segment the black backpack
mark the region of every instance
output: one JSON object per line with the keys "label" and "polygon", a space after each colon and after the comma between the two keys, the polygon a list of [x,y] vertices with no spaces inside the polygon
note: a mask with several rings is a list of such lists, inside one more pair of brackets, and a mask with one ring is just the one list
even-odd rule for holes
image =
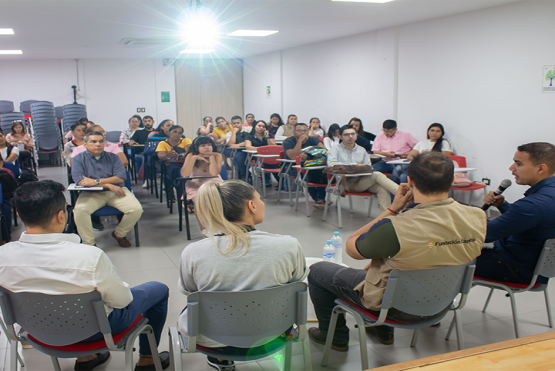
{"label": "black backpack", "polygon": [[19,181],[19,185],[21,185],[28,182],[38,181],[38,179],[36,175],[32,170],[28,169],[22,169],[20,173]]}

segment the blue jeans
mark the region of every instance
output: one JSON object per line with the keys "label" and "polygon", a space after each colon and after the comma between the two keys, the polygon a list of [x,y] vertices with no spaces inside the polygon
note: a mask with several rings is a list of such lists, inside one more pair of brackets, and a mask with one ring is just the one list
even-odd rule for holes
{"label": "blue jeans", "polygon": [[[141,314],[150,321],[147,323],[152,327],[156,341],[157,347],[166,321],[169,290],[167,286],[161,283],[152,281],[137,286],[130,289],[133,296],[133,300],[127,307],[120,309],[114,309],[108,317],[113,335],[121,332],[128,328]],[[139,336],[139,354],[144,355],[151,355],[151,352],[146,333]],[[103,339],[102,333],[98,333],[85,340],[86,343]]]}
{"label": "blue jeans", "polygon": [[234,159],[235,165],[236,165],[239,172],[239,175],[244,177],[246,174],[246,165],[245,160],[246,162],[247,153],[242,151],[238,150],[235,155]]}
{"label": "blue jeans", "polygon": [[[318,187],[308,186],[308,192],[312,199],[316,202],[321,200],[325,200],[326,196],[326,187]],[[324,179],[322,170],[311,170],[307,175],[306,180],[307,182],[314,183],[327,184],[327,179]],[[298,174],[295,172],[290,170],[288,174],[295,176]],[[286,183],[288,182],[283,182]]]}
{"label": "blue jeans", "polygon": [[2,213],[5,219],[7,228],[8,235],[4,238],[6,241],[11,240],[11,235],[12,215],[12,211],[10,205],[12,199],[3,199],[2,208]]}
{"label": "blue jeans", "polygon": [[400,184],[400,180],[398,176],[395,174],[393,166],[382,160],[372,164],[373,170],[376,171],[384,173],[390,173],[392,174],[389,178],[393,181],[398,184]]}

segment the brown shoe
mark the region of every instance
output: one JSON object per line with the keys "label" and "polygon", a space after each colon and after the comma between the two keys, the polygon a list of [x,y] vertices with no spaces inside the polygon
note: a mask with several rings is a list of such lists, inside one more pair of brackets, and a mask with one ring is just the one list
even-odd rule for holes
{"label": "brown shoe", "polygon": [[126,247],[124,248],[131,247],[131,243],[125,238],[127,237],[119,237],[115,235],[115,231],[113,232],[112,233],[112,237],[114,237],[118,242],[121,247]]}

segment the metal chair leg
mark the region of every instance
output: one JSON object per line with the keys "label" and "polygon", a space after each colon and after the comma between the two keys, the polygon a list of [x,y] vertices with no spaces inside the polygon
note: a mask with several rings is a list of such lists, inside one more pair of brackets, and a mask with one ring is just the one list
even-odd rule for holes
{"label": "metal chair leg", "polygon": [[348,195],[350,209],[350,213],[353,214],[354,210],[353,212],[353,205],[352,196],[350,195]]}
{"label": "metal chair leg", "polygon": [[292,190],[293,184],[291,177],[289,177],[287,178],[288,184],[288,190],[290,202],[290,206],[293,206]]}
{"label": "metal chair leg", "polygon": [[160,358],[158,355],[158,351],[154,334],[152,329],[149,325],[146,333],[148,340],[151,352],[152,356],[153,354],[153,359],[156,371],[163,371],[163,370]]}
{"label": "metal chair leg", "polygon": [[452,332],[453,329],[455,325],[455,318],[454,316],[451,322],[447,333],[445,339],[446,340],[448,341]]}
{"label": "metal chair leg", "polygon": [[340,230],[342,227],[342,222],[341,205],[341,198],[339,194],[338,193],[336,201],[337,205],[338,218],[339,226]]}
{"label": "metal chair leg", "polygon": [[415,348],[416,344],[419,334],[419,329],[415,329],[413,333],[413,334],[410,346]]}
{"label": "metal chair leg", "polygon": [[371,215],[371,212],[373,204],[374,197],[372,196],[370,196],[369,205],[367,216],[368,217],[372,216]]}
{"label": "metal chair leg", "polygon": [[176,327],[170,327],[169,332],[169,341],[170,363],[170,369],[177,371],[183,371],[182,360],[181,339]]}
{"label": "metal chair leg", "polygon": [[[51,356],[51,360],[53,364],[55,371],[61,371],[61,367],[60,367],[58,359],[55,357]],[[12,370],[15,371],[15,370],[16,369]]]}
{"label": "metal chair leg", "polygon": [[328,359],[330,354],[337,321],[339,313],[344,313],[343,309],[337,306],[333,310],[332,315],[328,329],[328,331],[321,364],[322,367],[326,367],[328,363]]}
{"label": "metal chair leg", "polygon": [[322,220],[325,221],[327,216],[328,208],[328,202],[330,197],[330,193],[328,192],[326,192],[325,203],[324,211]]}
{"label": "metal chair leg", "polygon": [[493,288],[489,290],[491,291],[490,292],[487,299],[482,311],[482,313],[486,313],[485,312],[488,306],[494,290]]}
{"label": "metal chair leg", "polygon": [[514,296],[512,292],[508,292],[510,298],[513,316],[514,327],[515,333],[516,338],[519,338],[519,329],[517,315],[517,311],[516,302]]}
{"label": "metal chair leg", "polygon": [[134,227],[135,243],[136,247],[139,247],[139,233],[138,222],[137,222]]}
{"label": "metal chair leg", "polygon": [[310,198],[308,190],[308,186],[305,182],[304,187],[305,203],[306,209],[306,213],[307,217],[310,217],[310,211],[309,200]]}
{"label": "metal chair leg", "polygon": [[460,350],[464,349],[464,341],[463,337],[462,320],[460,310],[455,310],[454,313],[454,321],[456,326],[457,336],[458,349]]}
{"label": "metal chair leg", "polygon": [[306,336],[302,344],[303,348],[304,366],[304,370],[308,371],[312,371],[313,370],[311,358],[310,344],[310,340],[308,336]]}
{"label": "metal chair leg", "polygon": [[548,319],[549,327],[552,328],[553,328],[552,319],[551,308],[548,295],[547,288],[544,290],[544,294],[546,303],[546,307]]}
{"label": "metal chair leg", "polygon": [[290,342],[286,345],[285,349],[284,360],[284,371],[289,371],[291,370],[292,350],[292,342]]}

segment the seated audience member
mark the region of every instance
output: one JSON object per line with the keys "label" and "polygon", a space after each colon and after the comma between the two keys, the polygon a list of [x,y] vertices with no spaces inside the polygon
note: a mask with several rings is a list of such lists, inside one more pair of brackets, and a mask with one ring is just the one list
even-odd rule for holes
{"label": "seated audience member", "polygon": [[372,145],[370,142],[374,140],[376,136],[369,132],[364,131],[363,125],[361,119],[356,117],[352,117],[349,121],[347,125],[352,125],[355,129],[357,133],[357,144],[362,147],[369,153],[372,149]]}
{"label": "seated audience member", "polygon": [[[454,179],[454,166],[452,160],[439,153],[431,152],[417,156],[408,168],[409,182],[400,185],[391,207],[374,220],[351,235],[346,242],[346,252],[353,258],[359,260],[372,259],[364,270],[348,268],[329,262],[312,264],[308,278],[310,294],[320,326],[308,329],[310,338],[317,343],[325,343],[326,337],[335,299],[342,298],[358,306],[363,307],[372,314],[379,315],[380,306],[391,270],[422,270],[445,266],[465,264],[473,260],[480,254],[486,231],[486,215],[480,208],[462,205],[447,196]],[[341,351],[348,351],[349,333],[344,316],[339,316],[332,348]],[[389,320],[403,322],[419,322],[432,319],[444,313],[447,309],[433,316],[421,317],[390,308],[387,316]],[[367,333],[376,335],[381,343],[393,344],[393,328],[386,326],[366,328]],[[458,245],[440,243],[454,240],[463,241]],[[435,246],[429,247],[431,241]]]}
{"label": "seated audience member", "polygon": [[144,125],[144,129],[136,130],[131,137],[129,143],[130,145],[141,144],[145,144],[146,141],[150,133],[154,132],[154,119],[150,116],[145,116],[142,120]]}
{"label": "seated audience member", "polygon": [[11,126],[11,132],[6,135],[6,140],[11,146],[17,147],[23,144],[23,150],[20,149],[19,155],[21,159],[25,159],[31,157],[31,153],[29,151],[34,148],[33,140],[29,134],[25,132],[25,127],[21,121],[14,121]]}
{"label": "seated audience member", "polygon": [[152,131],[148,134],[148,139],[162,140],[168,137],[169,137],[170,132],[170,128],[174,126],[174,121],[173,121],[169,119],[164,119],[159,125],[156,130]]}
{"label": "seated audience member", "polygon": [[339,125],[334,123],[329,127],[328,132],[325,138],[324,139],[324,145],[327,150],[330,151],[332,147],[340,143],[341,138],[340,135],[340,129]]}
{"label": "seated audience member", "polygon": [[[220,175],[222,168],[223,156],[217,150],[216,145],[212,139],[206,136],[202,136],[196,138],[190,146],[180,173],[182,177],[199,177],[214,176],[214,178],[201,178],[188,180],[185,185],[186,190],[187,200],[196,204],[196,195],[198,190],[201,185],[209,181],[216,182],[222,182],[223,180]],[[186,205],[190,213],[195,209],[193,205]]]}
{"label": "seated audience member", "polygon": [[[266,289],[302,280],[306,269],[305,257],[298,240],[290,236],[272,234],[257,230],[255,226],[264,221],[265,206],[258,193],[252,186],[242,181],[233,180],[220,183],[208,182],[202,185],[197,193],[198,217],[201,223],[206,226],[206,239],[189,244],[183,251],[181,258],[179,288],[186,295],[200,291],[237,291]],[[213,356],[208,356],[208,364],[216,369],[230,371],[235,370],[234,361],[226,361],[226,355],[246,355],[250,349],[229,347],[202,336],[197,338],[197,344],[206,347],[215,348]],[[178,320],[178,328],[182,334],[187,334],[187,309],[185,308]]]}
{"label": "seated audience member", "polygon": [[[253,130],[251,130],[249,135],[245,138],[245,145],[248,150],[256,150],[260,147],[270,145],[275,145],[275,141],[269,135],[269,131],[267,130],[267,126],[265,122],[261,120],[258,120],[255,125],[253,122]],[[271,186],[271,174],[266,172],[265,177],[265,182],[266,186]],[[264,167],[267,168],[279,168],[279,165],[273,165],[265,164]],[[277,174],[273,173],[277,180]]]}
{"label": "seated audience member", "polygon": [[11,234],[12,216],[11,210],[12,200],[14,193],[18,186],[13,173],[8,169],[4,167],[4,162],[0,154],[0,183],[2,187],[2,214],[5,218],[7,229],[7,236],[4,237],[4,240],[9,241],[11,240]]}
{"label": "seated audience member", "polygon": [[129,144],[131,145],[138,144],[135,142],[130,142],[132,137],[136,131],[141,130],[143,125],[142,122],[142,118],[138,115],[133,115],[128,121],[129,127],[121,132],[120,137],[119,145]]}
{"label": "seated audience member", "polygon": [[[522,198],[511,204],[505,200],[504,195],[496,195],[491,190],[484,199],[484,203],[497,207],[502,215],[495,219],[488,221],[486,242],[494,242],[494,249],[482,249],[482,254],[477,260],[475,276],[496,281],[528,285],[531,281],[538,260],[546,240],[555,238],[555,166],[555,146],[549,143],[536,142],[519,146],[513,158],[514,162],[509,168],[517,184],[530,186]],[[537,283],[547,283],[548,278],[539,275]]]}
{"label": "seated audience member", "polygon": [[[406,158],[417,142],[415,138],[410,133],[397,130],[397,123],[393,120],[386,120],[383,124],[383,131],[376,136],[372,147],[373,153],[385,156],[387,156],[380,161],[374,163],[374,169],[383,173],[393,173],[394,167],[386,162],[401,158]],[[402,174],[404,170],[401,165],[397,165],[395,169],[399,177]],[[395,182],[399,181],[398,176],[392,177]]]}
{"label": "seated audience member", "polygon": [[[286,158],[295,160],[297,156],[301,155],[301,149],[312,146],[316,146],[325,147],[319,138],[308,136],[309,130],[305,123],[296,123],[293,135],[283,141],[283,147]],[[308,192],[315,202],[314,207],[322,210],[325,206],[325,200],[326,194],[325,187],[308,187]],[[327,176],[324,175],[322,170],[310,170],[307,176],[307,182],[314,183],[327,184]]]}
{"label": "seated audience member", "polygon": [[275,135],[275,140],[284,140],[292,136],[294,130],[297,123],[297,116],[292,114],[288,116],[287,122],[286,124],[279,127]]}
{"label": "seated audience member", "polygon": [[169,159],[183,153],[187,152],[192,142],[189,138],[183,138],[184,128],[178,125],[175,125],[170,128],[170,134],[168,138],[164,140],[159,142],[156,151],[159,159],[164,160]]}
{"label": "seated audience member", "polygon": [[283,121],[280,115],[276,113],[275,113],[270,116],[269,129],[268,127],[269,133],[269,137],[274,139],[278,129],[283,125],[284,125]]}
{"label": "seated audience member", "polygon": [[[90,121],[85,117],[81,117],[75,122],[79,122],[86,125],[87,128],[95,124],[91,121]],[[69,131],[68,131],[64,137],[68,141],[70,141],[75,138],[74,137],[71,130]]]}
{"label": "seated audience member", "polygon": [[3,133],[2,129],[0,129],[0,154],[5,161],[8,162],[15,164],[15,162],[18,158],[19,154],[19,150],[17,146],[13,146],[9,143],[6,140],[6,138]]}
{"label": "seated audience member", "polygon": [[[149,282],[132,288],[120,278],[108,256],[97,247],[80,244],[80,239],[77,235],[63,233],[68,219],[63,185],[50,180],[26,183],[16,190],[14,199],[18,213],[26,228],[18,241],[9,243],[0,247],[0,279],[4,288],[13,292],[33,292],[56,295],[82,294],[97,290],[101,295],[113,334],[121,332],[128,328],[138,316],[143,315],[152,327],[158,346],[166,318],[169,290],[167,286],[158,282]],[[155,370],[151,350],[145,333],[139,337],[139,358],[135,371]],[[93,355],[78,357],[74,369],[78,371],[91,370],[107,361],[111,353],[107,351]],[[159,355],[164,369],[169,367],[169,352],[164,352]],[[103,336],[100,332],[83,341],[88,342],[103,340]]]}
{"label": "seated audience member", "polygon": [[[371,161],[366,151],[361,147],[356,144],[356,140],[357,134],[354,127],[350,125],[345,125],[340,130],[340,134],[343,142],[333,147],[328,153],[327,166],[333,166],[337,164],[352,164],[372,166]],[[395,194],[398,189],[398,185],[379,172],[372,172],[374,174],[360,177],[352,177],[346,178],[347,183],[344,190],[351,192],[368,192],[377,193],[381,212],[384,213],[391,204],[391,194]]]}
{"label": "seated audience member", "polygon": [[322,138],[325,136],[325,132],[321,126],[320,121],[318,118],[311,118],[308,125],[310,130],[309,133],[310,136]]}
{"label": "seated audience member", "polygon": [[64,147],[64,153],[66,164],[70,167],[71,163],[71,159],[73,152],[75,148],[84,145],[84,138],[86,130],[86,124],[85,124],[78,121],[71,126],[71,132],[74,139],[66,143]]}
{"label": "seated audience member", "polygon": [[197,136],[207,136],[211,134],[214,128],[213,121],[212,123],[212,118],[209,116],[207,116],[203,118],[203,122],[201,127],[197,130]]}
{"label": "seated audience member", "polygon": [[[93,125],[88,127],[85,133],[85,135],[90,133],[94,131],[100,132],[103,136],[104,140],[104,151],[115,154],[120,158],[123,167],[127,167],[128,163],[127,157],[125,155],[116,143],[111,143],[106,141],[106,132],[101,126],[97,125]],[[70,158],[70,166],[72,166],[72,163],[75,156],[83,152],[87,151],[83,144],[82,145],[74,148]]]}
{"label": "seated audience member", "polygon": [[124,214],[122,219],[112,234],[121,247],[130,247],[131,245],[126,236],[140,218],[143,212],[140,202],[134,196],[124,185],[127,174],[118,156],[104,150],[105,140],[101,132],[93,131],[85,136],[85,151],[73,157],[72,175],[76,184],[81,186],[104,187],[107,191],[97,192],[82,191],[78,198],[74,210],[75,223],[82,240],[84,244],[95,245],[95,239],[91,222],[91,214],[100,208],[106,206],[114,207]]}
{"label": "seated audience member", "polygon": [[217,127],[212,131],[212,135],[214,140],[216,144],[225,144],[226,142],[226,134],[231,131],[233,129],[231,125],[222,117],[217,117],[216,120]]}
{"label": "seated audience member", "polygon": [[[407,158],[410,162],[416,155],[430,151],[440,152],[448,157],[453,154],[453,146],[448,140],[444,138],[445,132],[443,125],[438,123],[432,123],[427,130],[427,140],[420,141],[413,147],[412,151],[408,154]],[[400,181],[404,184],[407,180],[407,176],[405,171],[400,177]]]}
{"label": "seated audience member", "polygon": [[[228,148],[241,147],[246,147],[246,138],[251,134],[247,131],[246,131],[242,124],[242,120],[240,116],[234,116],[232,119],[232,125],[233,129],[226,134],[226,141],[228,145]],[[247,153],[241,150],[237,150],[234,158],[234,162],[238,169],[241,177],[246,177],[246,166],[245,162],[247,155]],[[232,151],[226,150],[227,153],[229,151],[230,156]]]}
{"label": "seated audience member", "polygon": [[248,113],[245,117],[246,122],[243,125],[243,131],[249,132],[249,134],[254,126],[255,121],[256,123],[255,116],[255,115],[251,113]]}

